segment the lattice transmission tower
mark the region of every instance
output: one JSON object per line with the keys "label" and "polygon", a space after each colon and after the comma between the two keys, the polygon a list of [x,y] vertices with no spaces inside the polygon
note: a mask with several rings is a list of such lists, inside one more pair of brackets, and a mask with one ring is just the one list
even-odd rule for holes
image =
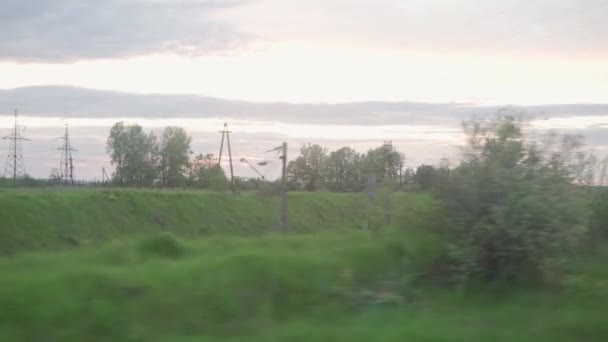
{"label": "lattice transmission tower", "polygon": [[74,184],[74,168],[73,161],[72,152],[77,150],[72,147],[70,138],[69,133],[68,126],[66,123],[65,128],[65,132],[64,136],[59,139],[63,139],[63,143],[61,147],[57,148],[57,150],[61,151],[60,172],[60,176],[62,181],[66,184]]}
{"label": "lattice transmission tower", "polygon": [[4,178],[12,178],[14,184],[17,180],[17,179],[26,177],[26,172],[21,143],[23,141],[28,141],[30,140],[22,136],[22,132],[25,130],[25,126],[18,125],[18,112],[15,108],[14,115],[14,126],[10,135],[2,137],[5,140],[9,140],[8,154],[5,166],[4,173]]}

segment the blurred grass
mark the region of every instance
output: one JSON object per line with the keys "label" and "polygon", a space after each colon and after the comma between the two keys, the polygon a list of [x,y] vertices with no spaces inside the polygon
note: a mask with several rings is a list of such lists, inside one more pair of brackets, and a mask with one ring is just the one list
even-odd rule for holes
{"label": "blurred grass", "polygon": [[47,252],[28,253],[0,259],[0,341],[235,341],[404,341],[604,341],[608,333],[608,318],[604,313],[608,299],[608,274],[605,266],[608,259],[608,249],[604,248],[592,259],[588,256],[579,258],[566,267],[562,288],[542,291],[537,289],[515,289],[505,292],[488,290],[471,293],[456,292],[452,289],[435,287],[417,280],[422,270],[409,261],[410,247],[415,241],[405,242],[406,236],[397,233],[377,234],[365,232],[282,236],[270,234],[258,237],[215,236],[204,239],[177,239],[164,233],[110,243],[102,247],[51,253]]}
{"label": "blurred grass", "polygon": [[373,209],[370,226],[386,228],[361,231],[365,197],[359,194],[294,194],[289,198],[292,233],[285,236],[272,233],[276,230],[276,200],[251,194],[236,197],[217,193],[116,190],[90,191],[68,191],[13,190],[0,192],[1,244],[7,254],[0,259],[0,341],[358,341],[605,341],[608,334],[608,267],[608,246],[600,244],[595,254],[580,255],[562,267],[559,283],[551,289],[485,289],[467,293],[427,282],[428,269],[442,252],[440,241],[427,229],[443,223],[438,206],[428,194],[393,194],[393,213],[389,227],[382,227],[385,212],[377,202]]}

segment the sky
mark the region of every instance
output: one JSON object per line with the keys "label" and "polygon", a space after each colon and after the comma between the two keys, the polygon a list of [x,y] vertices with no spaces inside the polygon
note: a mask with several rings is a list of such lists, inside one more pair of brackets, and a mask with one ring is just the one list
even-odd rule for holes
{"label": "sky", "polygon": [[[67,122],[74,131],[74,145],[80,145],[80,176],[89,179],[98,175],[101,164],[110,168],[104,146],[109,126],[118,119],[139,123],[150,130],[166,125],[184,125],[193,136],[197,152],[215,152],[222,121],[230,121],[239,155],[254,159],[268,158],[260,152],[286,139],[295,152],[305,142],[324,143],[331,147],[350,145],[364,150],[392,139],[413,165],[455,155],[461,138],[458,123],[473,114],[486,113],[503,105],[520,105],[537,115],[536,127],[553,128],[587,135],[591,146],[604,151],[608,142],[602,140],[608,121],[608,79],[608,3],[604,0],[245,0],[112,0],[100,1],[58,0],[3,0],[0,15],[0,133],[7,134],[13,108],[18,107],[31,139],[28,172],[45,178],[58,157],[48,153]],[[237,171],[249,175],[241,164]]]}

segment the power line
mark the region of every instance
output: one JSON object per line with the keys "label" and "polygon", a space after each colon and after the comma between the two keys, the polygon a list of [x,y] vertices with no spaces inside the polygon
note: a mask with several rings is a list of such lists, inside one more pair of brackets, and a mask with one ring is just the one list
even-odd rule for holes
{"label": "power line", "polygon": [[[504,7],[497,11],[491,14],[478,15],[470,19],[461,25],[465,27],[465,31],[463,32],[471,31],[472,28],[476,31],[471,34],[477,34],[477,29],[474,24],[481,19],[488,18],[493,18],[495,22],[495,20],[504,15],[516,9],[522,5],[529,5],[535,3],[530,0],[520,0],[508,6]],[[441,54],[452,52],[457,48],[451,47],[446,47],[439,50],[438,53]],[[483,40],[479,42],[483,42]]]}
{"label": "power line", "polygon": [[[55,151],[58,149],[54,148],[50,148],[52,149],[37,150],[27,149],[23,149],[24,152],[37,153],[42,153],[46,154],[46,153]],[[95,152],[83,152],[79,150],[78,149],[78,154],[80,155],[82,154],[87,155],[91,155],[95,156],[104,155],[103,153]],[[57,139],[63,139],[63,137],[59,138]]]}
{"label": "power line", "polygon": [[[102,163],[107,164],[111,162],[108,160],[104,160],[98,159],[100,160],[86,159],[72,159],[72,160],[74,164],[81,163]],[[28,155],[28,160],[30,159],[37,160],[56,161],[56,158],[48,157],[32,157]]]}
{"label": "power line", "polygon": [[14,114],[14,126],[10,135],[3,137],[4,140],[9,140],[9,146],[7,159],[4,172],[4,176],[8,178],[10,177],[13,179],[13,183],[16,183],[17,179],[25,177],[26,173],[21,142],[30,140],[21,135],[21,133],[26,127],[18,125],[18,113],[16,108]]}

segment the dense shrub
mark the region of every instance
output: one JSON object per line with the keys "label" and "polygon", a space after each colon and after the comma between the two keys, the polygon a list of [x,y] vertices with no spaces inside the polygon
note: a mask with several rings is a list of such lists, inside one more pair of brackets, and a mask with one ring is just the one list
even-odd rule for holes
{"label": "dense shrub", "polygon": [[140,254],[145,257],[161,257],[173,259],[179,258],[183,253],[183,249],[180,243],[173,235],[166,233],[160,233],[142,240],[138,246]]}
{"label": "dense shrub", "polygon": [[437,192],[443,200],[451,223],[445,233],[450,245],[450,253],[458,274],[466,281],[527,278],[540,280],[546,272],[549,265],[563,257],[579,242],[587,228],[587,212],[581,187],[574,186],[573,170],[579,169],[572,159],[581,145],[577,139],[565,137],[558,146],[554,143],[541,145],[527,140],[523,133],[523,121],[520,116],[509,112],[502,112],[493,120],[468,122],[464,126],[468,139],[461,165],[450,172],[447,182]]}
{"label": "dense shrub", "polygon": [[596,197],[595,195],[592,205],[593,219],[592,217],[593,226],[598,236],[598,237],[607,238],[608,236],[608,188],[602,188],[597,191]]}

